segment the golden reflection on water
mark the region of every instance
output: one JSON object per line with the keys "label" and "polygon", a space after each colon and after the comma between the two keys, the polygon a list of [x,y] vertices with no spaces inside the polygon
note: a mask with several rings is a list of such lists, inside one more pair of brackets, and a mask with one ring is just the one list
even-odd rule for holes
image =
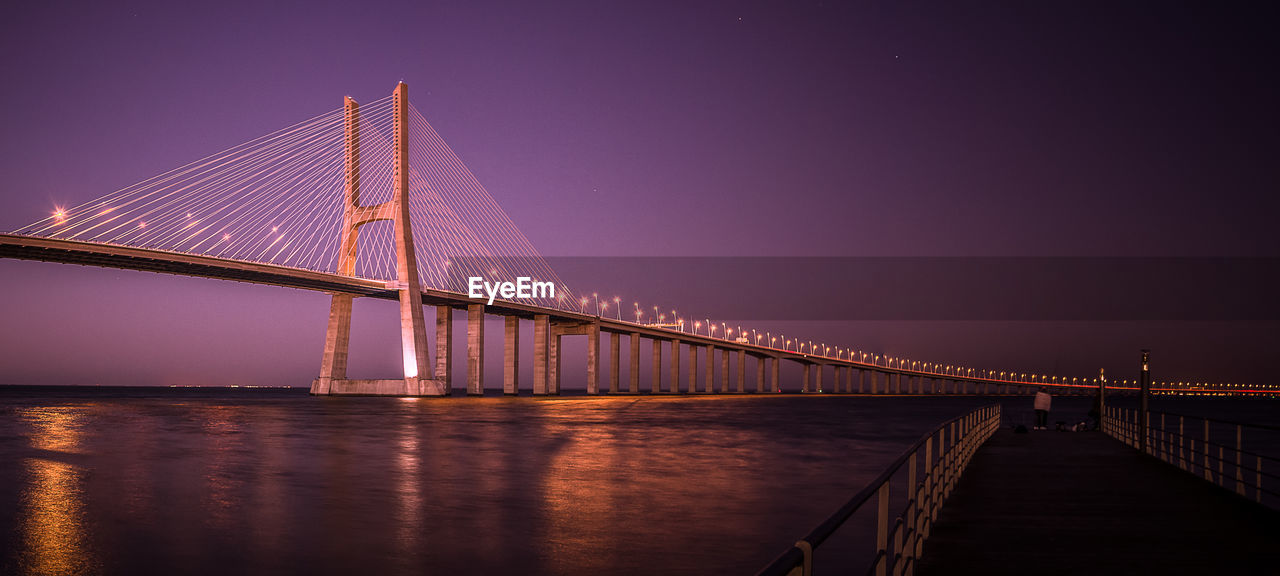
{"label": "golden reflection on water", "polygon": [[22,532],[21,570],[28,574],[77,574],[90,572],[94,566],[89,554],[83,515],[82,471],[75,465],[57,458],[78,452],[80,437],[79,427],[82,416],[78,408],[35,408],[18,410],[19,419],[30,427],[29,437],[33,448],[48,452],[44,456],[24,458],[24,464],[28,473],[28,484],[23,494],[19,522]]}
{"label": "golden reflection on water", "polygon": [[242,408],[230,406],[208,406],[198,412],[203,418],[201,425],[206,441],[205,450],[206,464],[204,472],[205,490],[203,496],[205,508],[205,523],[225,530],[234,527],[243,504],[244,481],[235,475],[235,465],[239,462],[237,452],[242,446],[241,433]]}
{"label": "golden reflection on water", "polygon": [[399,475],[397,494],[400,514],[397,538],[402,553],[411,552],[420,542],[422,526],[422,475],[420,471],[419,452],[419,443],[416,431],[410,418],[402,417],[401,421],[396,458],[396,462]]}
{"label": "golden reflection on water", "polygon": [[707,427],[693,437],[647,437],[641,432],[644,428],[620,426],[613,421],[629,410],[643,414],[658,403],[653,401],[638,404],[632,399],[600,401],[602,409],[584,414],[581,406],[543,402],[543,434],[563,442],[548,462],[540,491],[547,519],[545,538],[552,550],[547,560],[552,573],[646,573],[646,554],[665,554],[687,548],[690,541],[707,543],[719,538],[724,530],[693,516],[723,509],[725,500],[747,502],[765,499],[761,485],[745,481],[741,463],[748,461],[765,439],[759,430]]}

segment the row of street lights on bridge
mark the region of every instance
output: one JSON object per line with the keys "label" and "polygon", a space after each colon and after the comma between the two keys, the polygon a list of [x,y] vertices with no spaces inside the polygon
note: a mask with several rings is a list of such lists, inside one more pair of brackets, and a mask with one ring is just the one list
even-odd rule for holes
{"label": "row of street lights on bridge", "polygon": [[[742,344],[752,344],[778,350],[787,351],[873,366],[937,375],[1014,382],[1038,385],[1096,388],[1106,383],[1105,378],[1071,378],[1013,371],[1002,371],[968,368],[941,363],[920,361],[860,351],[851,348],[833,347],[821,342],[788,338],[783,334],[774,337],[770,331],[762,332],[744,329],[740,326],[730,327],[724,322],[716,323],[708,319],[694,321],[691,325],[672,308],[669,318],[658,306],[652,306],[654,325],[674,328],[681,333],[690,328],[690,333]],[[1280,385],[1251,386],[1239,384],[1214,385],[1166,382],[1160,385],[1161,389],[1173,394],[1177,391],[1280,394]],[[597,293],[579,299],[580,313],[587,314],[588,304],[594,302],[596,317],[607,317],[612,306],[617,320],[622,321],[622,298],[618,296],[601,301]],[[636,324],[641,324],[646,313],[636,301],[632,306]],[[1137,387],[1137,381],[1121,380],[1111,382],[1111,387],[1124,388]]]}

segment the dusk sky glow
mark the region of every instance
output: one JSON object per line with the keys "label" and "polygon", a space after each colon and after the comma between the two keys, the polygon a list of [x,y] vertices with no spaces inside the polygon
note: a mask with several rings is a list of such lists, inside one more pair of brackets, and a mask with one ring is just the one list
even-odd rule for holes
{"label": "dusk sky glow", "polygon": [[[34,2],[13,7],[0,27],[8,115],[0,158],[0,230],[11,231],[201,157],[342,106],[344,94],[365,102],[388,96],[398,80],[410,85],[412,101],[539,251],[551,258],[680,257],[1253,257],[1275,277],[1279,126],[1274,7],[1087,3],[631,3],[181,3],[140,1],[131,3]],[[319,361],[329,298],[322,293],[137,272],[0,259],[1,384],[309,384]],[[1156,378],[1273,384],[1270,363],[1280,339],[1277,318],[1010,321],[834,318],[829,322],[772,317],[749,324],[830,344],[979,367],[1092,377],[1100,366],[1136,377],[1137,349],[1152,347]],[[394,304],[357,300],[351,363],[353,375],[396,371],[399,356]],[[573,282],[577,292],[670,309],[714,280],[682,277],[663,294],[629,293],[626,287]],[[747,310],[756,301],[790,296],[744,290],[723,296]],[[1225,285],[1202,298],[1229,298],[1236,290]],[[833,287],[831,298],[858,298]]]}

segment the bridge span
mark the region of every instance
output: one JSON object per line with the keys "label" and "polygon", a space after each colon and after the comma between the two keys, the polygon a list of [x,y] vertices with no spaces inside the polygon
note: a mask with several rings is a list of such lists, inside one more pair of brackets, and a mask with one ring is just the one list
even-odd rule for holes
{"label": "bridge span", "polygon": [[[346,96],[343,107],[70,209],[57,208],[51,216],[11,234],[0,235],[0,257],[97,266],[230,280],[331,293],[331,306],[320,370],[312,386],[312,394],[427,396],[452,394],[453,310],[467,310],[465,388],[468,394],[484,395],[485,316],[504,317],[503,391],[511,395],[520,391],[520,322],[533,321],[533,394],[559,394],[561,377],[560,354],[565,336],[586,336],[588,393],[640,393],[641,347],[651,348],[649,393],[759,393],[780,391],[781,363],[787,361],[801,365],[803,392],[886,394],[1020,394],[1045,385],[1060,393],[1093,393],[1098,384],[903,361],[809,347],[719,337],[710,326],[704,335],[677,324],[631,322],[539,299],[486,301],[441,288],[455,287],[449,279],[476,260],[479,264],[466,270],[516,278],[531,274],[550,281],[556,275],[427,122],[408,102],[408,86],[399,82],[392,94],[362,107]],[[403,368],[402,378],[367,380],[347,378],[352,300],[358,296],[399,302]],[[429,351],[424,307],[435,307],[435,349]],[[609,374],[601,386],[601,333],[608,333]],[[620,361],[623,335],[630,351],[625,382]],[[513,270],[503,257],[531,263]],[[748,385],[748,362],[754,370],[754,385]]]}
{"label": "bridge span", "polygon": [[[610,361],[606,392],[641,394],[640,363],[642,342],[648,339],[653,367],[647,393],[778,393],[781,361],[792,361],[803,367],[802,392],[885,394],[1025,394],[1041,384],[889,367],[693,334],[668,327],[661,327],[502,300],[473,299],[464,294],[423,287],[419,298],[422,306],[436,307],[437,360],[433,377],[445,383],[443,394],[452,390],[452,310],[468,310],[466,391],[479,396],[485,392],[482,370],[484,356],[483,319],[486,314],[505,318],[503,391],[508,395],[519,392],[519,321],[534,321],[534,395],[558,394],[561,373],[558,359],[564,336],[587,335],[587,393],[601,393],[599,334],[608,333]],[[396,301],[400,294],[395,282],[335,274],[266,263],[237,260],[164,250],[0,233],[0,257],[153,272],[252,283]],[[621,370],[621,337],[626,335],[631,350],[625,382]],[[341,390],[335,393],[376,394],[372,384],[362,384],[350,391]],[[747,385],[748,357],[755,368],[755,381]],[[736,377],[730,382],[730,363],[736,361]],[[832,377],[833,388],[823,387],[827,373]]]}

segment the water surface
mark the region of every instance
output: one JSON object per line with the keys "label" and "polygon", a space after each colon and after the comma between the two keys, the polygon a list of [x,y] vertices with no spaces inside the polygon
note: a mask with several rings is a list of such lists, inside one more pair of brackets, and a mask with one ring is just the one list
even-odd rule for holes
{"label": "water surface", "polygon": [[[394,399],[309,397],[304,390],[81,388],[0,387],[0,523],[4,573],[278,573],[643,574],[648,573],[751,574],[832,512],[932,425],[992,400],[980,398],[830,397],[804,396]],[[1058,406],[1072,418],[1088,408],[1084,399],[1061,399]]]}

